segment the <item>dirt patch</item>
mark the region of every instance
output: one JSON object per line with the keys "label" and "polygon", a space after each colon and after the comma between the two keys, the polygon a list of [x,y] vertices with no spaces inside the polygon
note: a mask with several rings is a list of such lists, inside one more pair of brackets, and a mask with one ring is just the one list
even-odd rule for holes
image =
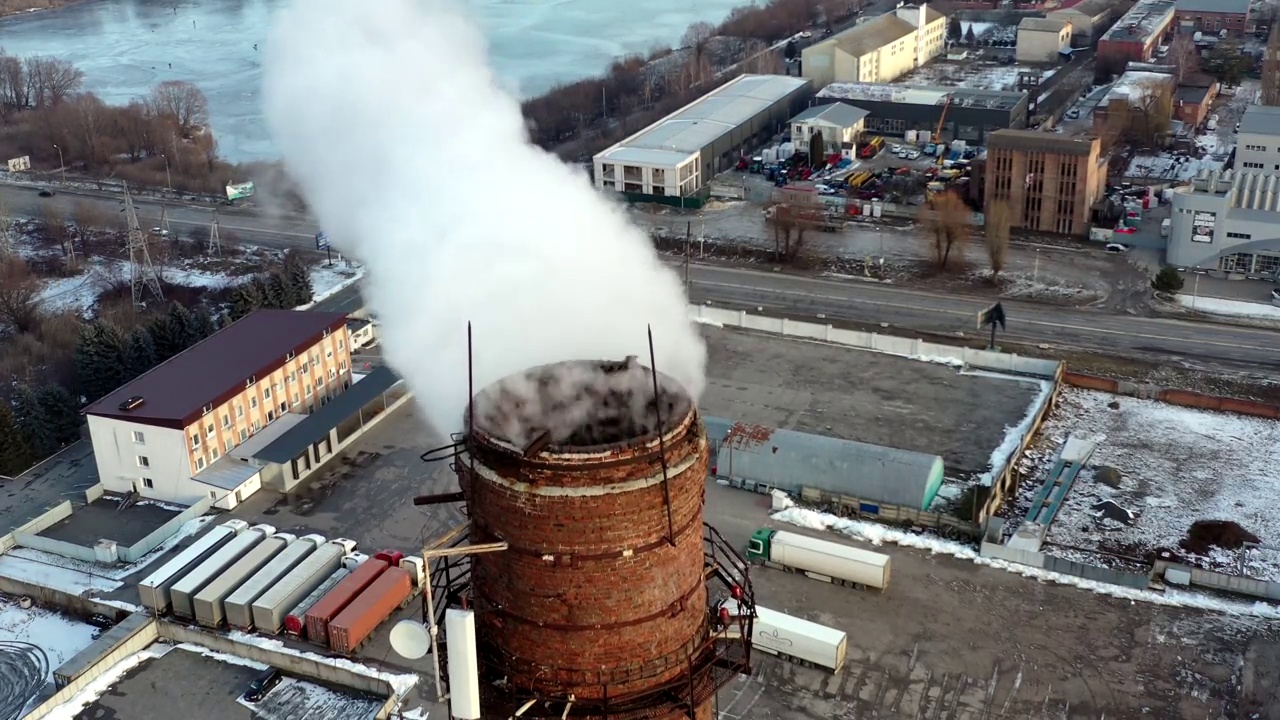
{"label": "dirt patch", "polygon": [[1260,539],[1233,521],[1200,520],[1193,523],[1186,537],[1180,543],[1180,547],[1186,552],[1201,556],[1208,555],[1213,547],[1231,550],[1238,550],[1246,543],[1259,543]]}

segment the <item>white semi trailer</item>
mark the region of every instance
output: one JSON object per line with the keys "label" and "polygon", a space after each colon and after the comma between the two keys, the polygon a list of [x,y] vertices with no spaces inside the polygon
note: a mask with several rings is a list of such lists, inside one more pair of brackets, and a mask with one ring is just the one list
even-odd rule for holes
{"label": "white semi trailer", "polygon": [[184,619],[195,619],[193,599],[197,594],[267,537],[275,534],[275,528],[269,525],[259,524],[241,533],[177,582],[171,589],[171,605],[174,616]]}
{"label": "white semi trailer", "polygon": [[889,556],[841,544],[783,531],[761,528],[754,533],[749,543],[747,554],[748,559],[759,564],[804,574],[813,579],[861,588],[887,589],[890,577],[891,560]]}
{"label": "white semi trailer", "polygon": [[225,612],[228,625],[245,631],[253,629],[252,604],[270,589],[279,580],[297,566],[317,548],[327,542],[323,536],[313,534],[304,536],[290,543],[280,554],[243,584],[225,600]]}
{"label": "white semi trailer", "polygon": [[[848,634],[842,631],[756,605],[751,640],[754,648],[803,665],[823,668],[838,673],[845,662]],[[739,612],[737,603],[727,599],[722,606],[728,610],[730,617],[737,617]],[[732,637],[737,630],[738,625],[731,623],[728,632]]]}
{"label": "white semi trailer", "polygon": [[245,521],[232,519],[219,525],[200,538],[142,581],[138,587],[142,604],[159,615],[166,613],[171,607],[171,588],[188,573],[206,560],[240,533],[249,527]]}

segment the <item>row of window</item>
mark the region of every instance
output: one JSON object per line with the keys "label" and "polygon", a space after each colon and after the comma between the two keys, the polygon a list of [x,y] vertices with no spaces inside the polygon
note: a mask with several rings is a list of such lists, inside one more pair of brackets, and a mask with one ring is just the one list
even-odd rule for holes
{"label": "row of window", "polygon": [[1245,145],[1245,150],[1249,151],[1262,152],[1267,152],[1267,147],[1258,145]]}
{"label": "row of window", "polygon": [[[273,398],[272,389],[283,392],[284,388],[281,383],[275,383],[274,386],[264,386],[262,390],[263,406],[271,402]],[[328,380],[336,379],[338,372],[347,372],[347,361],[340,360],[338,369],[330,368],[328,372]],[[191,434],[191,449],[198,450],[201,446],[201,439],[199,433]],[[230,413],[223,413],[222,418],[222,428],[228,431],[232,426]],[[245,418],[245,406],[236,402],[235,407],[236,419]],[[298,381],[299,371],[292,371],[285,379],[285,384],[293,384]],[[259,406],[257,395],[249,397],[249,409],[256,410]],[[325,383],[325,375],[314,375],[315,388],[318,388]],[[206,425],[206,436],[211,437],[215,436],[215,425],[211,422]],[[304,383],[306,397],[310,398],[314,392],[311,383]],[[304,362],[299,370],[304,374],[309,372],[310,363]],[[295,405],[299,404],[299,392],[293,391],[292,398]],[[280,402],[281,413],[286,410],[286,403]],[[332,357],[332,351],[327,354]]]}
{"label": "row of window", "polygon": [[1251,234],[1243,233],[1227,232],[1225,237],[1233,239],[1249,240],[1252,238]]}

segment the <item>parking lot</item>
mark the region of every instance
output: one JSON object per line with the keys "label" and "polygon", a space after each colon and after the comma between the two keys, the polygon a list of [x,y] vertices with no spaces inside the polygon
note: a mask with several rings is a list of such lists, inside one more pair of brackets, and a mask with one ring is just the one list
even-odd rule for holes
{"label": "parking lot", "polygon": [[[873,550],[893,556],[892,581],[884,593],[857,591],[766,568],[754,569],[752,578],[758,604],[848,632],[848,660],[839,674],[801,667],[758,653],[755,673],[722,689],[718,700],[721,720],[909,718],[1168,718],[1234,718],[1242,702],[1241,676],[1256,707],[1269,709],[1257,718],[1280,718],[1279,671],[1266,663],[1279,649],[1280,629],[1254,618],[1226,616],[1106,597],[1077,588],[1050,584],[943,555],[886,545]],[[706,519],[741,549],[756,527],[770,526],[871,548],[848,539],[771,522],[767,497],[708,482]]]}

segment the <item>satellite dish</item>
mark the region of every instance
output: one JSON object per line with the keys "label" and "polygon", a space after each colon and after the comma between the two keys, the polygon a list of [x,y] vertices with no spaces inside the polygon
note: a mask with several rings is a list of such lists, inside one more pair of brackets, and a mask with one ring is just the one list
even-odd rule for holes
{"label": "satellite dish", "polygon": [[407,659],[419,659],[427,655],[431,647],[430,634],[422,623],[407,618],[397,623],[390,632],[390,643],[394,651],[399,655]]}

